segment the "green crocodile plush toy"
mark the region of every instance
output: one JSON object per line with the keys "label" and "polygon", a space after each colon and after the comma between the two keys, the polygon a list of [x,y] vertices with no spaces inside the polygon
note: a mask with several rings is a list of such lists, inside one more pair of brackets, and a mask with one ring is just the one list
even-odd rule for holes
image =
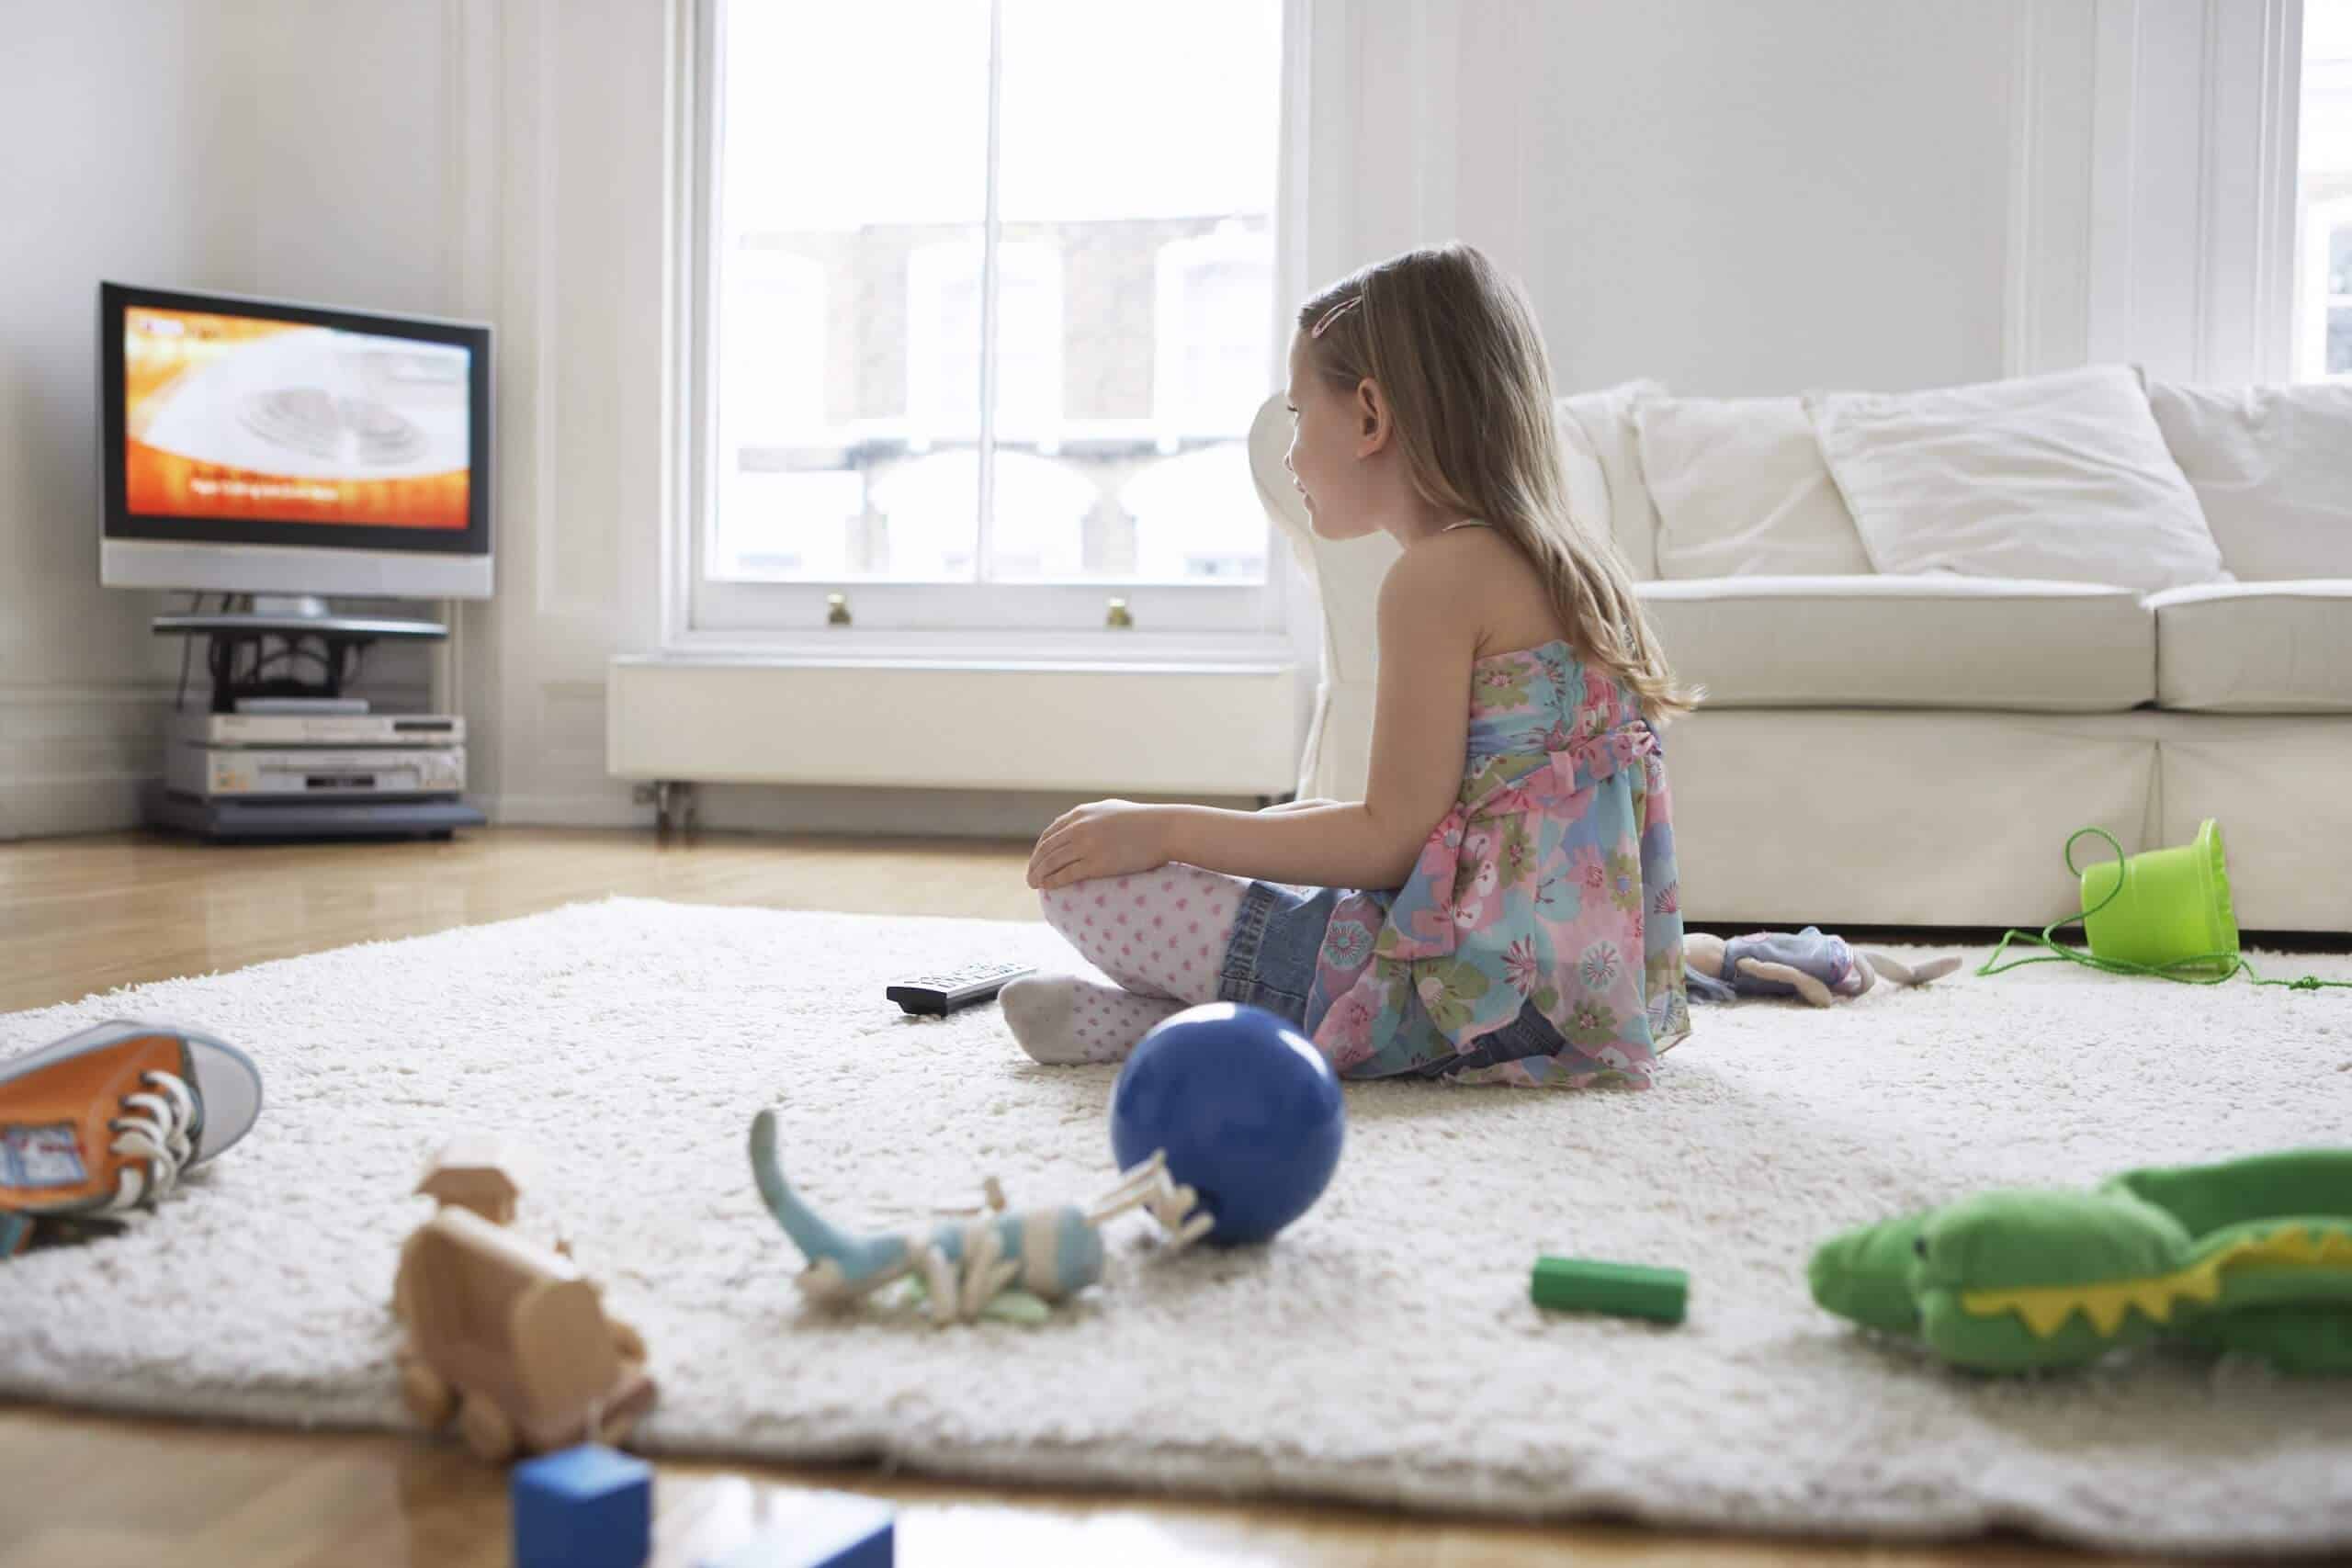
{"label": "green crocodile plush toy", "polygon": [[2120,1348],[2158,1341],[2199,1353],[2250,1353],[2292,1374],[2352,1374],[2352,1148],[2317,1148],[2265,1155],[2221,1164],[2130,1170],[2090,1190],[1996,1190],[1838,1235],[1815,1251],[1808,1274],[1815,1303],[1860,1325],[1914,1338],[1953,1365],[1996,1373],[2081,1366]]}

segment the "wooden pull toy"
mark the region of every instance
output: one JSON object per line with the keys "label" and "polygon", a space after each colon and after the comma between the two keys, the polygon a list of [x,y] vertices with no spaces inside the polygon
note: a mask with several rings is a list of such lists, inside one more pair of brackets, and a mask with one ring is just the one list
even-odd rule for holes
{"label": "wooden pull toy", "polygon": [[605,1315],[598,1286],[582,1277],[562,1243],[546,1248],[503,1227],[514,1213],[520,1190],[510,1172],[515,1153],[495,1143],[468,1139],[443,1151],[416,1190],[439,1201],[439,1211],[403,1244],[394,1288],[393,1310],[409,1332],[396,1357],[404,1404],[430,1428],[455,1417],[465,1443],[484,1461],[499,1463],[519,1450],[546,1452],[591,1442],[619,1444],[656,1397],[642,1339],[631,1326]]}

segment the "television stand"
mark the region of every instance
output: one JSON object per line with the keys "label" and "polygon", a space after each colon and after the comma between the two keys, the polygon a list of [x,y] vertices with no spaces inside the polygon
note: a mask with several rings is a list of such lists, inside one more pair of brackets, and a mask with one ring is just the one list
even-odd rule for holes
{"label": "television stand", "polygon": [[160,780],[149,779],[141,790],[141,807],[150,826],[177,829],[214,841],[339,839],[451,838],[456,829],[484,826],[485,815],[454,796],[313,802],[298,799],[243,799],[195,795],[172,791]]}
{"label": "television stand", "polygon": [[[461,798],[465,777],[462,718],[434,715],[368,715],[366,703],[343,695],[362,649],[379,639],[439,640],[448,634],[441,623],[334,615],[316,598],[277,600],[248,597],[215,612],[155,616],[154,635],[204,637],[212,690],[208,714],[182,714],[175,700],[164,778],[151,781],[141,799],[147,822],[217,840],[450,835],[456,828],[482,826],[487,818]],[[304,660],[317,664],[316,678],[305,678],[292,667]]]}

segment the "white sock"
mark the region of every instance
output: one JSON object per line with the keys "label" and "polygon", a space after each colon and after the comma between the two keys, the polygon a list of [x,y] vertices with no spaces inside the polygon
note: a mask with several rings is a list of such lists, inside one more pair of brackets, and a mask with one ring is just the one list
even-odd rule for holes
{"label": "white sock", "polygon": [[1123,1061],[1150,1028],[1191,1004],[1180,1000],[1140,996],[1117,987],[1104,986],[1074,975],[1025,976],[1010,982],[999,993],[1000,1007],[1018,1043],[1032,1058],[1046,1065],[1108,1064]]}

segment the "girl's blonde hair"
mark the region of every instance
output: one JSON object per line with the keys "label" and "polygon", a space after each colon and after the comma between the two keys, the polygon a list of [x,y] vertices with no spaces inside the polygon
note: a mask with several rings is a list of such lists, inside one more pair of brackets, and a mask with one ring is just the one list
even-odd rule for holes
{"label": "girl's blonde hair", "polygon": [[1423,502],[1449,513],[1483,520],[1505,535],[1541,572],[1580,658],[1630,685],[1654,724],[1692,710],[1704,694],[1677,683],[1634,590],[1633,578],[1612,539],[1590,537],[1570,514],[1547,355],[1532,307],[1520,285],[1475,247],[1458,243],[1408,251],[1355,272],[1307,300],[1297,316],[1308,367],[1323,383],[1351,398],[1365,378],[1377,382],[1388,400],[1409,480]]}

